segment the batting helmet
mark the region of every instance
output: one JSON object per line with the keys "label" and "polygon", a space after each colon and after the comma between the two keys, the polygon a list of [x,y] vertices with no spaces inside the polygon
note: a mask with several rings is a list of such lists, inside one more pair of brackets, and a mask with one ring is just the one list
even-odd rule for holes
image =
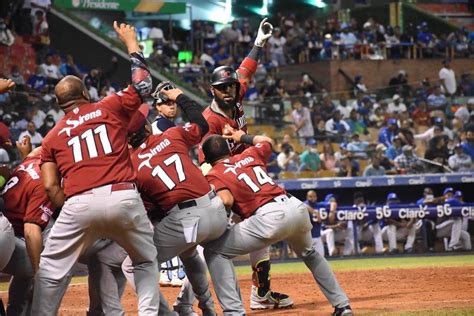
{"label": "batting helmet", "polygon": [[162,104],[168,101],[168,98],[163,93],[159,93],[163,90],[170,90],[175,88],[175,86],[168,81],[161,81],[163,82],[159,83],[155,90],[151,95],[154,99],[154,106]]}
{"label": "batting helmet", "polygon": [[205,161],[211,164],[224,157],[230,156],[230,152],[228,144],[226,140],[222,136],[218,135],[211,135],[203,142],[202,147],[203,152],[205,157]]}
{"label": "batting helmet", "polygon": [[235,83],[239,85],[240,85],[237,74],[232,67],[228,66],[220,66],[213,71],[211,78],[211,85],[214,86],[224,84],[228,84]]}

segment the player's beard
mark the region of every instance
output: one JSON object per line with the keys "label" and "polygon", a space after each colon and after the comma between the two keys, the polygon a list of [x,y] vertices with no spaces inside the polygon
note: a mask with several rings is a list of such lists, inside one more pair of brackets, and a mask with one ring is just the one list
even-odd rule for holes
{"label": "player's beard", "polygon": [[223,99],[217,96],[214,96],[214,98],[216,102],[220,109],[225,110],[234,109],[236,106],[237,101],[237,97],[235,96],[232,101],[228,102],[227,102]]}

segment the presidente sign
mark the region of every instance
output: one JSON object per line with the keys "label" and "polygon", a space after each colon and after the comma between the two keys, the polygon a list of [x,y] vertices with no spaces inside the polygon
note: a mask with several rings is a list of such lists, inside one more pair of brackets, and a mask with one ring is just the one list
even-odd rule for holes
{"label": "presidente sign", "polygon": [[156,13],[173,14],[186,12],[186,4],[177,2],[167,2],[160,0],[55,0],[54,4],[59,7],[68,9],[97,10],[113,10],[131,12]]}

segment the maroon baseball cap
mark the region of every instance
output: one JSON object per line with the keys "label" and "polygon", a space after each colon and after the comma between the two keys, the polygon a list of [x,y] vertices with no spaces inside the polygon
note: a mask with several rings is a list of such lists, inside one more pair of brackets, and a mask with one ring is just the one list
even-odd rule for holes
{"label": "maroon baseball cap", "polygon": [[130,120],[130,121],[128,125],[127,130],[129,134],[132,133],[137,132],[144,124],[149,113],[149,105],[145,103],[143,103],[139,108],[137,112],[136,111]]}

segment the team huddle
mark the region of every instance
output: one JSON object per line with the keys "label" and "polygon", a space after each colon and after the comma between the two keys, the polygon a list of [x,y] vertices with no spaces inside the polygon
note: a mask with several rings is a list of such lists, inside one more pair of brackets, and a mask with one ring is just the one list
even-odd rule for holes
{"label": "team huddle", "polygon": [[[209,271],[219,303],[225,315],[246,315],[232,260],[236,256],[249,254],[253,272],[253,283],[250,301],[251,309],[290,308],[294,303],[288,295],[272,291],[270,284],[269,245],[285,239],[309,269],[322,292],[334,309],[334,315],[352,315],[349,299],[338,283],[326,260],[313,246],[311,231],[312,226],[306,205],[277,185],[267,173],[265,167],[272,152],[273,139],[259,135],[248,135],[242,101],[266,41],[272,36],[272,25],[265,20],[261,22],[254,46],[237,71],[225,65],[213,71],[210,88],[214,99],[205,110],[170,83],[160,83],[153,93],[152,79],[137,42],[135,29],[128,25],[114,23],[114,29],[127,48],[131,60],[132,83],[127,88],[96,103],[90,103],[90,97],[82,81],[73,75],[63,78],[54,89],[58,102],[66,115],[48,134],[39,148],[32,150],[28,138],[17,145],[24,158],[23,162],[7,176],[7,170],[0,170],[8,181],[3,189],[4,209],[0,216],[0,271],[11,275],[7,315],[56,315],[72,275],[71,270],[77,261],[87,264],[89,272],[89,315],[125,315],[120,300],[127,280],[137,293],[139,315],[192,315],[195,298],[203,315],[216,315],[207,277]],[[178,256],[184,267],[186,279],[172,311],[160,291],[158,284],[160,264]],[[151,96],[160,115],[151,125],[147,120],[149,108],[143,101]],[[207,175],[194,163],[188,152],[198,145],[199,163],[209,165]],[[185,126],[174,126],[172,119],[177,106],[189,121]]]}

